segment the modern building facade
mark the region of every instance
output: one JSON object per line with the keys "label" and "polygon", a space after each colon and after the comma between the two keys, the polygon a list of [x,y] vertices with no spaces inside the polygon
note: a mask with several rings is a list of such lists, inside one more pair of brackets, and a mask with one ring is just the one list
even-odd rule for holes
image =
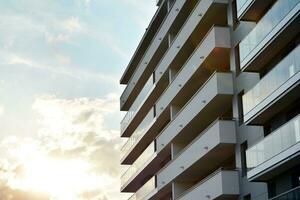
{"label": "modern building facade", "polygon": [[121,164],[129,166],[121,178],[121,192],[132,193],[130,200],[265,200],[300,200],[300,45],[300,0],[158,0],[156,12],[120,81],[126,87],[120,99],[121,110],[127,112],[121,123],[121,137],[128,139],[121,150]]}

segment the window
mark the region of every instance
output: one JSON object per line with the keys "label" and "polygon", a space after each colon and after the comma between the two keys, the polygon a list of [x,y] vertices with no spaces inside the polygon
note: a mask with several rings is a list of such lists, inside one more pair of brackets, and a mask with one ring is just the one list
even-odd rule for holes
{"label": "window", "polygon": [[244,196],[243,199],[244,200],[251,200],[251,194],[248,194]]}
{"label": "window", "polygon": [[292,184],[293,188],[300,186],[300,173],[298,170],[297,172],[292,174]]}
{"label": "window", "polygon": [[269,198],[275,197],[277,195],[276,192],[276,182],[274,181],[269,183],[268,184],[268,190]]}
{"label": "window", "polygon": [[242,99],[244,98],[242,98],[244,94],[244,91],[241,91],[238,95],[237,104],[238,102],[239,114],[238,112],[239,118],[239,125],[242,125],[244,121],[243,105],[243,101]]}
{"label": "window", "polygon": [[247,175],[247,170],[246,155],[246,151],[248,147],[247,141],[246,141],[240,145],[241,157],[241,165],[242,175],[243,177]]}

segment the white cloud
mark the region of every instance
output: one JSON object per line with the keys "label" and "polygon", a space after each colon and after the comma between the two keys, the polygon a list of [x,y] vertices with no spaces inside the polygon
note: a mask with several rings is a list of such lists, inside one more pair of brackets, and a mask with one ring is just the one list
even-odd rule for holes
{"label": "white cloud", "polygon": [[81,26],[79,22],[79,19],[75,17],[72,17],[66,20],[64,20],[62,24],[64,29],[70,32],[80,31],[82,27]]}
{"label": "white cloud", "polygon": [[[57,16],[48,14],[46,19],[40,12],[38,15],[30,15],[8,14],[0,14],[1,20],[1,27],[3,30],[0,40],[0,45],[2,40],[4,48],[9,52],[14,53],[14,50],[17,44],[21,45],[15,41],[23,40],[25,36],[27,41],[32,41],[33,45],[39,42],[38,39],[44,36],[45,43],[51,46],[56,44],[65,43],[75,45],[79,45],[75,42],[77,38],[82,38],[87,39],[91,38],[105,46],[105,48],[110,49],[122,58],[122,59],[129,60],[130,56],[126,49],[121,46],[116,40],[118,34],[116,33],[106,31],[106,33],[103,29],[100,31],[96,31],[95,27],[89,27],[90,24],[78,17],[72,16],[61,19],[57,18]],[[92,4],[90,0],[85,0],[81,3],[88,5]],[[40,15],[43,20],[41,20],[37,17]],[[22,24],[22,26],[18,25]]]}
{"label": "white cloud", "polygon": [[88,8],[90,6],[91,0],[83,0],[83,2],[84,2],[86,7]]}
{"label": "white cloud", "polygon": [[41,96],[36,99],[33,105],[33,109],[40,117],[39,122],[42,128],[43,132],[51,134],[59,132],[70,132],[74,133],[87,132],[98,132],[102,134],[102,137],[108,137],[110,138],[114,135],[103,131],[103,124],[106,116],[113,113],[117,114],[118,110],[118,95],[113,93],[106,96],[105,99],[94,99],[94,100],[87,98],[69,99],[58,99],[53,96]]}
{"label": "white cloud", "polygon": [[[33,105],[33,109],[36,113],[39,126],[39,131],[34,138],[18,138],[11,136],[0,141],[0,185],[7,189],[0,191],[0,196],[11,196],[11,199],[16,199],[20,192],[25,193],[29,196],[28,200],[36,199],[31,195],[32,190],[31,186],[41,192],[50,192],[50,196],[58,198],[56,200],[92,200],[107,199],[114,200],[127,199],[126,195],[120,195],[119,190],[120,181],[119,178],[120,173],[119,166],[119,149],[121,144],[117,130],[110,129],[105,126],[107,122],[107,116],[114,115],[118,112],[118,99],[116,94],[109,94],[105,98],[99,99],[80,98],[72,99],[61,99],[54,96],[41,96],[37,97]],[[57,176],[61,179],[57,183]]]}
{"label": "white cloud", "polygon": [[[32,59],[24,57],[15,54],[11,54],[6,56],[6,62],[4,62],[0,65],[20,65],[25,66],[30,68],[34,68],[42,70],[45,70],[55,74],[62,75],[81,80],[84,79],[89,79],[102,81],[110,83],[116,83],[117,81],[117,77],[110,76],[106,74],[94,73],[83,69],[79,69],[74,67],[69,67],[53,65],[42,63]],[[64,57],[63,58],[64,60],[59,59],[59,61],[63,63],[61,64],[66,64],[72,62],[69,60],[65,60],[68,58]]]}
{"label": "white cloud", "polygon": [[46,39],[47,43],[51,44],[64,43],[70,43],[70,35],[62,33],[57,34],[59,35],[53,35],[55,36],[48,34],[46,34]]}
{"label": "white cloud", "polygon": [[0,104],[0,118],[4,113],[4,106]]}
{"label": "white cloud", "polygon": [[61,54],[56,54],[55,56],[60,64],[65,65],[70,65],[71,63],[71,58],[68,56]]}

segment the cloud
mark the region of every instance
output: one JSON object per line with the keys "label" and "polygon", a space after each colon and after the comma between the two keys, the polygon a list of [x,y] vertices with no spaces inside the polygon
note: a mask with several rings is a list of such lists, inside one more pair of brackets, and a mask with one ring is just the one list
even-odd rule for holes
{"label": "cloud", "polygon": [[51,44],[66,43],[70,43],[71,38],[70,35],[62,33],[60,33],[54,36],[49,34],[46,34],[46,39],[47,43]]}
{"label": "cloud", "polygon": [[101,136],[105,137],[107,136],[111,137],[113,135],[106,132],[103,132],[103,128],[105,117],[110,114],[113,113],[117,114],[118,110],[118,95],[113,93],[108,95],[103,99],[91,99],[87,98],[67,99],[59,99],[49,95],[39,96],[35,101],[33,105],[33,109],[39,116],[39,122],[41,127],[45,133],[49,132],[51,134],[58,132],[94,132],[101,132]]}
{"label": "cloud", "polygon": [[[37,191],[48,194],[55,200],[105,200],[109,199],[112,200],[123,199],[119,192],[119,178],[120,174],[119,163],[119,151],[121,144],[118,131],[107,127],[108,120],[108,116],[114,116],[118,111],[118,96],[115,94],[110,94],[101,99],[78,98],[72,99],[61,99],[54,96],[45,95],[36,97],[32,107],[36,114],[36,118],[39,125],[39,130],[35,137],[31,138],[18,138],[11,136],[3,139],[0,144],[0,182],[6,189],[0,191],[0,196],[4,196],[8,198],[2,200],[11,200],[8,196],[13,196],[12,200],[21,200],[18,195],[29,195],[28,199],[35,200],[29,197]],[[57,190],[65,191],[63,196],[55,196]],[[48,188],[44,190],[44,184]],[[75,196],[72,196],[75,190]]]}
{"label": "cloud", "polygon": [[99,32],[95,32],[92,28],[86,28],[85,33],[88,37],[93,39],[101,44],[106,46],[112,50],[117,54],[123,59],[125,60],[129,60],[131,56],[129,52],[123,48],[121,46],[116,40],[116,35],[112,33],[103,31]]}
{"label": "cloud", "polygon": [[[117,79],[117,77],[110,76],[106,74],[105,75],[103,74],[90,72],[86,70],[73,67],[69,66],[70,67],[58,66],[56,65],[39,62],[30,58],[21,56],[14,54],[9,54],[5,59],[7,60],[0,65],[20,65],[28,67],[47,71],[54,74],[68,76],[66,77],[82,80],[82,79],[91,80],[95,80],[102,81],[110,83],[116,83]],[[60,63],[66,64],[71,62],[67,57],[59,56],[58,58]]]}
{"label": "cloud", "polygon": [[1,200],[49,200],[49,198],[47,195],[38,193],[25,191],[17,189],[13,189],[9,187],[1,185],[0,184],[1,189],[0,190],[0,194]]}
{"label": "cloud", "polygon": [[82,27],[81,26],[79,22],[79,19],[75,17],[70,17],[70,18],[63,21],[62,24],[63,28],[68,31],[71,32],[80,31]]}
{"label": "cloud", "polygon": [[92,0],[82,0],[82,1],[84,4],[85,8],[88,8],[86,9],[90,8],[90,3],[91,5]]}
{"label": "cloud", "polygon": [[4,110],[5,110],[3,105],[0,104],[0,117],[4,114]]}

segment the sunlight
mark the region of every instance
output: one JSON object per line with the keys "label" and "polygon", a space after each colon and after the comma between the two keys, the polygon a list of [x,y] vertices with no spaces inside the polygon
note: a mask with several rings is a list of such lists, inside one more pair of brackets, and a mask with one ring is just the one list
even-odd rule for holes
{"label": "sunlight", "polygon": [[89,163],[79,160],[58,160],[40,156],[33,159],[29,160],[24,163],[23,176],[19,177],[12,185],[16,188],[33,191],[45,193],[49,195],[53,198],[59,200],[72,199],[76,199],[76,197],[84,191],[88,190],[92,190],[99,187],[99,185],[105,185],[106,182],[105,177],[100,177],[89,172],[90,168]]}

